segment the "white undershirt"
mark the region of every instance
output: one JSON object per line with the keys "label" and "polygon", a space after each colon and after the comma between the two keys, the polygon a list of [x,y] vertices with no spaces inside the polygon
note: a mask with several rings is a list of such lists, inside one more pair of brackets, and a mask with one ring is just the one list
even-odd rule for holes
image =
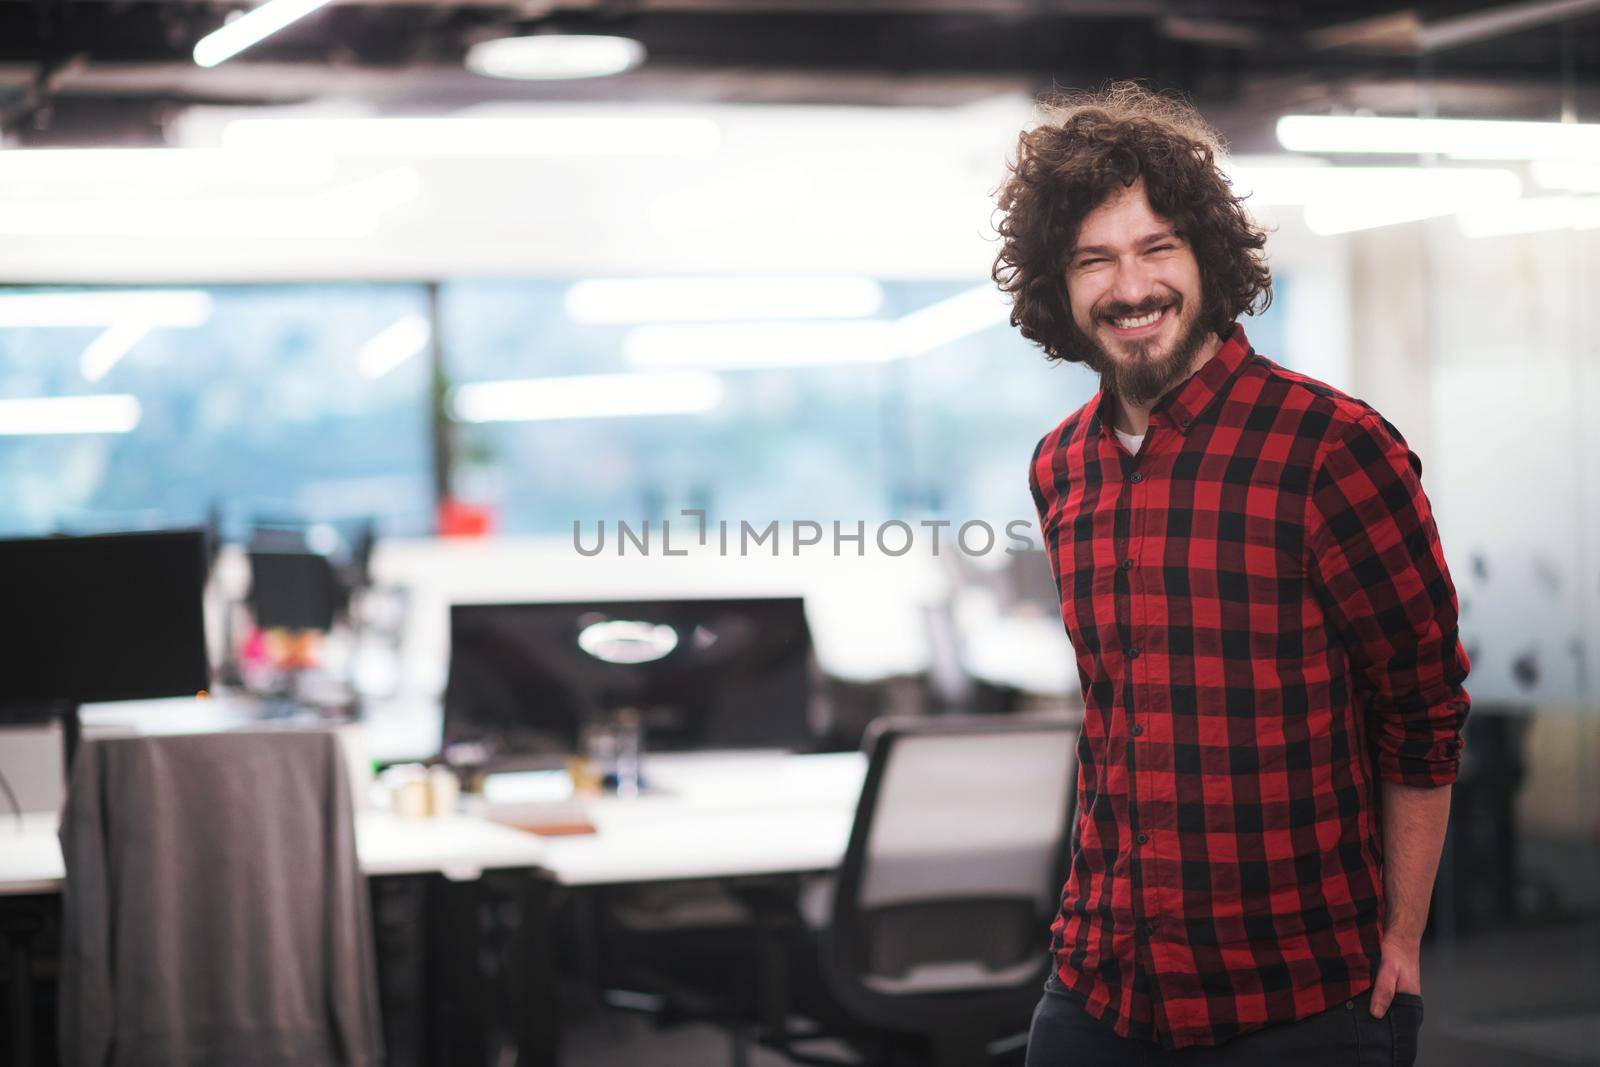
{"label": "white undershirt", "polygon": [[1113,426],[1114,431],[1119,439],[1131,454],[1136,454],[1140,448],[1145,435],[1134,435],[1126,433]]}

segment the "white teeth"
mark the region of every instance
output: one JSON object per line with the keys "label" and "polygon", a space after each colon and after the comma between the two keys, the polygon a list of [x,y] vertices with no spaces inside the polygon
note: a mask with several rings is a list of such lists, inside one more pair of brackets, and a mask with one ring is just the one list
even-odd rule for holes
{"label": "white teeth", "polygon": [[1134,329],[1149,325],[1158,320],[1165,309],[1162,309],[1132,318],[1115,318],[1111,320],[1116,327],[1123,329]]}

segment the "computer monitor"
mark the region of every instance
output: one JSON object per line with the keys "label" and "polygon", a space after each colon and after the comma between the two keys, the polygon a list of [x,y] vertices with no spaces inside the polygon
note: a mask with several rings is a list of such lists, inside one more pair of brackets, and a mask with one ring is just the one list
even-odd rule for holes
{"label": "computer monitor", "polygon": [[583,727],[625,708],[636,708],[643,720],[646,747],[652,751],[723,749],[808,749],[816,743],[808,721],[812,671],[812,645],[801,598],[740,598],[715,599],[454,605],[451,611],[451,655],[443,724],[446,751],[461,742],[481,743],[492,762],[580,752]]}
{"label": "computer monitor", "polygon": [[266,629],[278,628],[327,632],[332,629],[347,594],[340,584],[332,562],[327,556],[309,551],[252,551],[248,553],[251,572],[251,583],[247,599],[257,626]]}
{"label": "computer monitor", "polygon": [[203,531],[186,530],[89,536],[0,540],[0,663],[0,719],[27,720],[54,705],[192,695],[208,687],[209,673],[203,622],[203,596],[208,565]]}

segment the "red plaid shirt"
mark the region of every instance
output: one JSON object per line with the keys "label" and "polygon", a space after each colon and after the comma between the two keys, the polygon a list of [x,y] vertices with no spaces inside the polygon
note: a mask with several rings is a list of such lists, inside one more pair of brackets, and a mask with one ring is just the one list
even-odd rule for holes
{"label": "red plaid shirt", "polygon": [[1468,696],[1461,686],[1471,665],[1457,637],[1457,601],[1414,455],[1397,429],[1367,404],[1257,355],[1238,326],[1212,360],[1155,404],[1140,452],[1132,456],[1115,437],[1104,391],[1041,440],[1033,458],[1030,481],[1087,705],[1080,744],[1076,844],[1052,939],[1060,979],[1118,1032],[1176,1047],[1219,1043],[1239,1033],[1321,1012],[1369,987],[1379,961],[1383,897],[1378,781],[1440,787],[1454,780]]}

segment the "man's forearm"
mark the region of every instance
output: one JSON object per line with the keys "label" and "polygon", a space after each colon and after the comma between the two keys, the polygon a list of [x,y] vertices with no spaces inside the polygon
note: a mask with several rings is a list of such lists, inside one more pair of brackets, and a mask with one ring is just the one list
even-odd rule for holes
{"label": "man's forearm", "polygon": [[1420,941],[1427,918],[1431,896],[1448,822],[1451,787],[1421,788],[1386,781],[1382,783],[1382,836],[1385,903],[1384,938],[1395,938],[1414,945]]}

